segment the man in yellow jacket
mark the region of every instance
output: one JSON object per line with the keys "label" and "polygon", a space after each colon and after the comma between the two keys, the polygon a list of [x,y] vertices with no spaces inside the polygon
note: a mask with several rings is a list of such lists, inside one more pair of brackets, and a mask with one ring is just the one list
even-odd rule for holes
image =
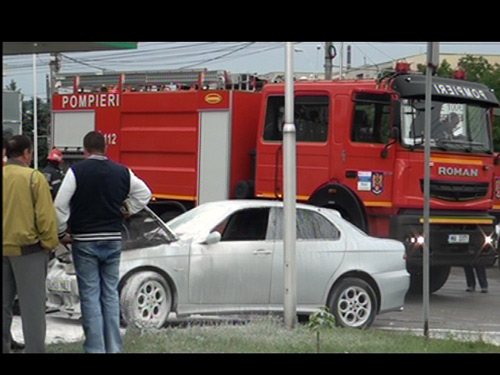
{"label": "man in yellow jacket", "polygon": [[57,233],[57,221],[49,186],[46,179],[42,173],[29,167],[33,151],[30,139],[25,136],[17,135],[8,140],[7,147],[7,163],[3,168],[3,230],[2,267],[3,309],[2,318],[3,329],[2,352],[10,352],[10,331],[12,320],[12,307],[17,292],[18,296],[25,342],[25,352],[32,353],[45,352],[46,323],[45,318],[45,303],[46,297],[45,284],[47,272],[48,254],[59,245]]}

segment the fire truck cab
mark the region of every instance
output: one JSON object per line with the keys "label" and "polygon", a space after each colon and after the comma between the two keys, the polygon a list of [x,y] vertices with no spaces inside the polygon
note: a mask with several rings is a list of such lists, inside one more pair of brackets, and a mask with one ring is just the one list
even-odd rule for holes
{"label": "fire truck cab", "polygon": [[[372,235],[397,239],[406,244],[407,268],[412,276],[412,290],[421,289],[423,224],[424,122],[425,76],[419,74],[399,73],[377,80],[354,80],[307,82],[295,82],[295,109],[294,116],[297,144],[297,199],[315,205],[334,208],[359,228]],[[433,77],[430,197],[431,211],[430,224],[430,292],[438,290],[447,280],[451,266],[462,266],[475,263],[490,264],[494,263],[494,218],[488,211],[492,204],[493,153],[491,133],[491,108],[498,105],[497,99],[487,87],[471,82]],[[256,197],[280,199],[282,194],[282,134],[284,106],[284,85],[267,85],[264,89],[258,130],[255,190]]]}

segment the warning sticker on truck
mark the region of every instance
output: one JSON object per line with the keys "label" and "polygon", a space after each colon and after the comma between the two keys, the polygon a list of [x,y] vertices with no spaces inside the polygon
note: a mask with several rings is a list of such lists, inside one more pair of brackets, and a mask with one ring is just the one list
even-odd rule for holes
{"label": "warning sticker on truck", "polygon": [[358,175],[357,190],[360,191],[370,191],[375,194],[378,195],[382,193],[384,188],[384,173],[382,172],[362,171],[358,171]]}
{"label": "warning sticker on truck", "polygon": [[371,189],[371,182],[372,172],[360,171],[358,171],[358,182],[357,187],[358,191],[370,191]]}

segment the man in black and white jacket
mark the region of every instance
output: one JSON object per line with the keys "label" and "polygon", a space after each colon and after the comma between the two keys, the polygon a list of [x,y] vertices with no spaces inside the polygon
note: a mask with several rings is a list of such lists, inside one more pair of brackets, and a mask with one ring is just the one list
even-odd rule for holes
{"label": "man in black and white jacket", "polygon": [[59,225],[59,237],[62,243],[72,243],[72,251],[79,289],[82,315],[82,322],[85,335],[84,347],[86,352],[120,352],[122,345],[119,329],[119,300],[118,291],[120,255],[122,250],[121,233],[124,214],[123,210],[124,204],[131,216],[145,207],[151,198],[151,191],[144,182],[135,176],[131,170],[108,159],[105,154],[106,149],[105,140],[102,134],[92,131],[85,136],[83,144],[86,160],[75,164],[67,171],[55,200],[56,212]]}

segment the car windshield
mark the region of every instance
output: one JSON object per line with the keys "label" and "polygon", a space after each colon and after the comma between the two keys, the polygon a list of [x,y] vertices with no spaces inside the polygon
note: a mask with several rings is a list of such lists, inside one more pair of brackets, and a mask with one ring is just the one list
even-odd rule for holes
{"label": "car windshield", "polygon": [[[476,153],[492,153],[492,145],[489,127],[489,113],[488,108],[468,103],[457,103],[432,101],[431,108],[431,134],[430,143],[431,147],[446,151],[458,151]],[[403,99],[402,104],[402,139],[403,145],[412,148],[423,147],[424,141],[425,107],[425,99]]]}
{"label": "car windshield", "polygon": [[220,221],[230,211],[229,207],[223,205],[205,204],[196,207],[178,216],[167,223],[168,227],[177,235],[181,237],[192,237],[201,233],[205,233],[212,229],[212,227]]}
{"label": "car windshield", "polygon": [[177,239],[174,235],[149,208],[146,208],[124,220],[122,228],[122,236],[125,249],[132,249],[155,246],[161,244],[171,242]]}

